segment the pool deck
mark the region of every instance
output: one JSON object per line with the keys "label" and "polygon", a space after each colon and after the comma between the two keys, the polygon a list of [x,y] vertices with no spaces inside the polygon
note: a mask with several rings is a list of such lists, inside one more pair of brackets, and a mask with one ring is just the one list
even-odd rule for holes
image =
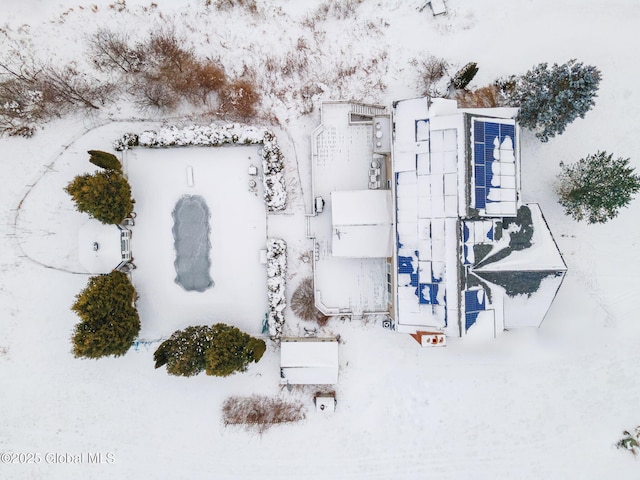
{"label": "pool deck", "polygon": [[[263,316],[267,310],[266,270],[259,260],[259,252],[266,245],[266,213],[259,176],[249,176],[249,166],[254,165],[261,171],[258,153],[259,146],[237,146],[233,147],[185,147],[161,149],[136,148],[125,154],[125,169],[135,195],[136,224],[132,228],[132,241],[133,261],[137,267],[133,272],[133,281],[139,294],[138,306],[143,322],[140,339],[154,339],[169,336],[173,331],[197,324],[229,323],[253,335],[261,333]],[[216,286],[203,292],[186,291],[174,281],[176,276],[172,210],[183,195],[199,195],[204,198],[210,211],[211,276]],[[256,188],[250,188],[250,180],[256,181]]]}

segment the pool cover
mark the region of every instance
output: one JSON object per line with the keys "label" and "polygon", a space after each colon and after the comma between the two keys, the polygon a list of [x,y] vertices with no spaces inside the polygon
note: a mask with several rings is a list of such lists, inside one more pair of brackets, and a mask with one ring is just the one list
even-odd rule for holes
{"label": "pool cover", "polygon": [[195,195],[196,196],[184,196],[178,200],[172,214],[174,225],[172,230],[174,238],[174,245],[176,253],[176,259],[174,263],[177,275],[175,281],[186,290],[202,292],[214,286],[214,283],[209,273],[211,263],[209,257],[211,245],[209,238],[209,224],[210,212],[203,197]]}

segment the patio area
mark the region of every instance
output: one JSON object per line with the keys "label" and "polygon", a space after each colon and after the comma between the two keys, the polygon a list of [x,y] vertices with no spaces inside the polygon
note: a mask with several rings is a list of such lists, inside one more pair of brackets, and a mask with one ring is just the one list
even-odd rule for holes
{"label": "patio area", "polygon": [[[386,167],[383,156],[374,153],[374,122],[353,122],[354,104],[341,102],[323,104],[322,125],[315,130],[312,142],[313,198],[322,197],[324,204],[322,211],[310,218],[310,232],[315,238],[315,256],[314,271],[317,302],[326,313],[359,315],[369,312],[385,312],[388,308],[386,290],[386,258],[351,258],[337,255],[334,250],[335,234],[332,219],[334,215],[331,192],[368,191],[386,187]],[[362,252],[366,251],[366,245],[362,245]]]}

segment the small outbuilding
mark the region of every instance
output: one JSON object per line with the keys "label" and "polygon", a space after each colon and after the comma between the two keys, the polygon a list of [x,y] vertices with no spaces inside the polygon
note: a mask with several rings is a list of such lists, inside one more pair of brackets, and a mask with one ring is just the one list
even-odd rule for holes
{"label": "small outbuilding", "polygon": [[280,370],[281,384],[336,384],[338,380],[339,361],[338,356],[338,341],[334,338],[283,338],[281,342],[281,366]]}

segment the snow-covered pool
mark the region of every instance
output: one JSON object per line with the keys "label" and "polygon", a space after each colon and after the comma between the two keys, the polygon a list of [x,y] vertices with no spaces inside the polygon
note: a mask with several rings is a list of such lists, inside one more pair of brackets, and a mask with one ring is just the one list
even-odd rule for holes
{"label": "snow-covered pool", "polygon": [[211,246],[209,238],[209,223],[210,213],[204,198],[198,195],[185,195],[179,199],[172,213],[174,224],[172,231],[173,232],[176,257],[174,264],[177,274],[175,281],[186,290],[202,292],[215,285],[209,273],[211,263],[209,257]]}

